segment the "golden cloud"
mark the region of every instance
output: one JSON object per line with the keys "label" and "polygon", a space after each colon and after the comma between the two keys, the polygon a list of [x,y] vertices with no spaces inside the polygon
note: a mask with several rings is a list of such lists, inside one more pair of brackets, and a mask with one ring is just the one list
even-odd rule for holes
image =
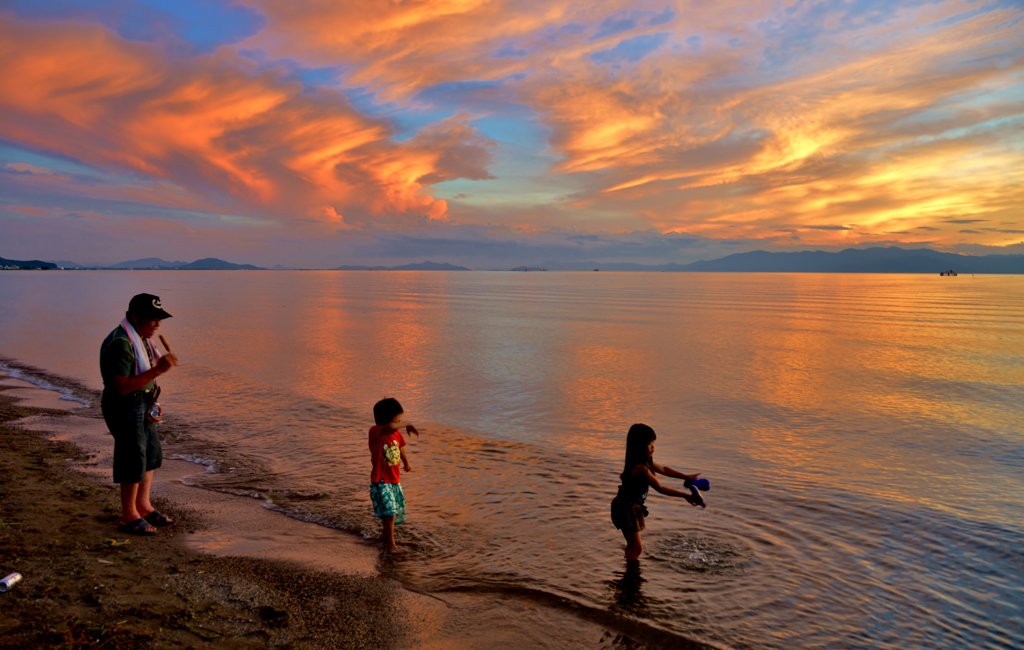
{"label": "golden cloud", "polygon": [[[798,238],[801,245],[881,241],[899,232],[904,241],[955,243],[964,235],[943,220],[968,215],[1021,227],[1020,207],[1020,101],[990,99],[1019,85],[1024,64],[1013,48],[1021,11],[952,1],[930,6],[896,7],[880,20],[860,15],[848,4],[808,9],[792,5],[782,22],[775,2],[522,2],[508,0],[314,1],[248,0],[267,17],[267,27],[240,45],[171,63],[157,47],[125,40],[102,28],[72,23],[0,23],[0,58],[7,72],[0,82],[0,137],[32,148],[60,153],[104,169],[128,170],[155,179],[114,188],[63,180],[79,196],[117,196],[190,210],[240,206],[255,215],[355,229],[373,224],[384,228],[447,218],[450,206],[430,186],[455,179],[493,180],[492,159],[498,148],[470,124],[514,104],[537,116],[556,164],[536,172],[537,184],[559,185],[557,205],[457,207],[459,220],[545,227],[556,225],[693,232],[711,237]],[[340,90],[305,88],[283,69],[255,64],[242,51],[339,70],[335,85],[358,89],[416,114],[448,115],[398,143],[390,123],[357,110]],[[460,103],[459,88],[476,84],[487,88],[476,100]],[[979,229],[972,242],[1000,244],[1005,233]],[[813,38],[784,32],[812,22]]]}
{"label": "golden cloud", "polygon": [[[960,114],[960,125],[919,118],[956,104],[956,96],[1005,87],[1020,80],[1021,60],[994,62],[1013,41],[1019,13],[1006,8],[975,12],[962,2],[896,9],[883,21],[850,14],[849,6],[828,9],[816,28],[833,40],[821,59],[802,55],[783,73],[759,79],[753,68],[780,46],[779,37],[759,33],[751,26],[777,17],[773,3],[671,3],[672,21],[632,20],[639,10],[636,2],[534,3],[429,0],[382,5],[373,1],[292,3],[281,0],[252,1],[269,17],[269,28],[248,43],[281,56],[295,56],[320,65],[347,64],[346,82],[374,89],[383,100],[413,103],[424,88],[469,80],[500,81],[521,73],[505,90],[507,98],[531,106],[551,132],[550,143],[558,174],[589,174],[595,179],[566,206],[601,222],[609,214],[634,215],[633,228],[645,223],[666,231],[687,229],[713,236],[776,236],[773,223],[814,224],[832,216],[858,225],[857,238],[928,224],[949,212],[997,213],[1020,165],[1019,149],[996,147],[994,165],[983,161],[982,152],[992,153],[993,143],[945,136],[947,130],[974,125],[985,116]],[[597,64],[594,58],[635,37],[671,31],[667,45],[625,65]],[[808,229],[800,231],[802,243],[835,243],[852,232]],[[606,35],[592,26],[617,15],[631,28]],[[688,54],[685,38],[700,35],[706,47]],[[558,30],[573,23],[590,29],[567,37]],[[786,21],[795,25],[807,18],[795,7]],[[516,56],[495,55],[508,42]],[[1008,113],[1020,117],[1019,105]]]}
{"label": "golden cloud", "polygon": [[447,204],[428,195],[428,183],[465,174],[486,178],[487,144],[461,121],[454,130],[440,126],[425,135],[424,143],[393,144],[390,124],[358,112],[340,92],[303,93],[301,83],[284,79],[278,70],[262,71],[224,48],[212,54],[170,62],[153,46],[126,41],[102,27],[72,23],[19,23],[0,17],[0,57],[6,74],[0,76],[0,137],[28,148],[64,155],[104,170],[141,174],[158,182],[87,190],[91,193],[170,206],[213,209],[226,203],[265,215],[302,214],[315,206],[335,205],[367,222],[378,216],[444,219]]}

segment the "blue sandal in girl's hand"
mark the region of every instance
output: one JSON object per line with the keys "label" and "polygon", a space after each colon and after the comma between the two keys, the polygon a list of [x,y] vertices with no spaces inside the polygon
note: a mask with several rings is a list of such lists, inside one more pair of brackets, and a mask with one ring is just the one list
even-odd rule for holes
{"label": "blue sandal in girl's hand", "polygon": [[692,498],[690,501],[693,504],[702,508],[706,508],[706,504],[702,497],[701,493],[696,484],[696,480],[694,484],[689,486],[691,492]]}
{"label": "blue sandal in girl's hand", "polygon": [[710,490],[710,484],[708,479],[702,478],[695,479],[684,479],[684,487],[689,488],[695,486],[702,491],[706,491]]}

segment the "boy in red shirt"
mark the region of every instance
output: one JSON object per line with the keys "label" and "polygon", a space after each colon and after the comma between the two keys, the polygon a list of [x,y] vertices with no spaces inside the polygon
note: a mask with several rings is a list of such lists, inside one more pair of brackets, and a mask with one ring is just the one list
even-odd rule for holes
{"label": "boy in red shirt", "polygon": [[[406,442],[400,431],[403,409],[395,398],[384,398],[373,406],[375,425],[369,429],[369,446],[372,458],[370,495],[375,517],[380,517],[382,524],[382,540],[388,553],[402,552],[394,540],[394,525],[405,522],[405,500],[400,481],[399,460],[406,472],[412,472],[405,449]],[[418,430],[410,423],[404,426],[407,433],[419,436]]]}

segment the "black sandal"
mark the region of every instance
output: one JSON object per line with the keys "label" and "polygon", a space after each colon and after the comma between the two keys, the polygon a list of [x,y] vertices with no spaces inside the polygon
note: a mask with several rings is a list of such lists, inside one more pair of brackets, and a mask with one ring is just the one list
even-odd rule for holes
{"label": "black sandal", "polygon": [[143,518],[138,519],[128,523],[118,523],[118,530],[120,531],[129,534],[144,536],[152,536],[157,534],[157,530],[153,527]]}
{"label": "black sandal", "polygon": [[159,512],[155,510],[143,517],[150,525],[157,527],[163,527],[171,525],[174,522]]}

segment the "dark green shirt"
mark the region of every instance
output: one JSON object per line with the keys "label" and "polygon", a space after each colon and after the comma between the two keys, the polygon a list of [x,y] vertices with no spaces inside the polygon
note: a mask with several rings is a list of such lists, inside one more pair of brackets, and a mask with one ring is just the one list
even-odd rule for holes
{"label": "dark green shirt", "polygon": [[[135,375],[135,351],[126,331],[119,325],[106,338],[101,345],[100,358],[100,367],[105,389],[116,392],[113,377],[118,376],[126,376],[130,377]],[[155,382],[150,381],[143,389],[149,390],[154,388]]]}

